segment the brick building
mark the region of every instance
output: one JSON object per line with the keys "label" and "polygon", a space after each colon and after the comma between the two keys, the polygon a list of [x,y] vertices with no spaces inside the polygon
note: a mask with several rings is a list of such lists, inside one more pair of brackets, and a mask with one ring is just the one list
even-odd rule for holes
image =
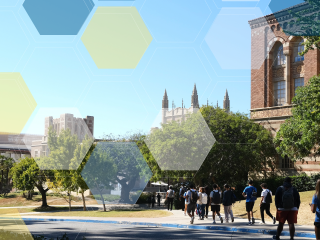
{"label": "brick building", "polygon": [[[260,124],[270,131],[274,136],[284,121],[291,116],[292,102],[291,102],[297,88],[305,85],[311,77],[320,73],[320,52],[317,50],[309,51],[303,58],[297,53],[303,50],[303,38],[298,36],[289,36],[284,33],[282,29],[286,29],[292,32],[299,33],[299,26],[295,26],[295,19],[289,14],[288,10],[296,12],[311,8],[307,3],[302,3],[287,9],[282,10],[273,14],[249,21],[251,29],[251,109],[251,119]],[[279,156],[277,162],[277,168],[282,169],[291,173],[296,173],[302,171],[308,173],[318,172],[320,169],[319,163],[306,158],[307,163],[296,162],[295,164],[287,158],[284,159]]]}

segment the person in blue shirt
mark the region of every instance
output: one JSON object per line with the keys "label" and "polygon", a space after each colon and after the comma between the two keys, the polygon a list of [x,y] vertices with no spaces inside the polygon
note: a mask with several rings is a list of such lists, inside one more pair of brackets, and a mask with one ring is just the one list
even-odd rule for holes
{"label": "person in blue shirt", "polygon": [[320,240],[320,178],[317,182],[316,187],[316,191],[312,199],[312,203],[310,204],[312,213],[315,213],[315,221],[314,223],[315,227],[315,231],[316,239],[319,240]]}
{"label": "person in blue shirt", "polygon": [[[246,199],[246,209],[249,223],[247,224],[250,225],[251,225],[255,223],[255,220],[253,216],[253,209],[256,198],[256,196],[253,196],[253,192],[257,193],[257,189],[253,186],[253,180],[249,180],[248,183],[249,186],[245,188],[242,194]],[[252,220],[251,222],[251,218],[252,216]]]}

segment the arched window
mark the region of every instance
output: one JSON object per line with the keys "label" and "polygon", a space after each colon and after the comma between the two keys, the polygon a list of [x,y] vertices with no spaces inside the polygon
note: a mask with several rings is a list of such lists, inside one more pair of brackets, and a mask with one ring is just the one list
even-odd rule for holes
{"label": "arched window", "polygon": [[302,39],[298,44],[296,47],[295,52],[295,62],[305,61],[304,60],[304,56],[300,56],[299,53],[304,51],[304,44],[303,46],[304,40]]}
{"label": "arched window", "polygon": [[278,24],[277,27],[277,31],[280,31],[281,28],[281,24]]}
{"label": "arched window", "polygon": [[283,45],[280,45],[279,47],[275,49],[275,65],[278,66],[285,64],[286,64],[286,60],[285,56],[283,52]]}

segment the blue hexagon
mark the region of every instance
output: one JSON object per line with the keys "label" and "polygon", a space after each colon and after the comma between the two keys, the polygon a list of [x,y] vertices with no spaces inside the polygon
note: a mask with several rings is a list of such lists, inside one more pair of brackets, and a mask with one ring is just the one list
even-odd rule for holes
{"label": "blue hexagon", "polygon": [[0,15],[0,21],[3,23],[11,23],[9,24],[1,24],[0,27],[1,36],[0,41],[0,50],[1,54],[0,59],[0,72],[14,72],[17,65],[27,49],[29,45],[29,41],[18,22],[15,16],[12,12],[8,11],[3,11]]}
{"label": "blue hexagon", "polygon": [[93,195],[99,204],[135,204],[152,175],[152,173],[148,165],[142,155],[136,143],[132,142],[98,142],[89,159],[81,173],[82,176]]}
{"label": "blue hexagon", "polygon": [[23,4],[24,8],[38,31],[40,35],[77,35],[83,24],[95,5],[92,0],[67,0],[69,1],[61,0],[26,0]]}

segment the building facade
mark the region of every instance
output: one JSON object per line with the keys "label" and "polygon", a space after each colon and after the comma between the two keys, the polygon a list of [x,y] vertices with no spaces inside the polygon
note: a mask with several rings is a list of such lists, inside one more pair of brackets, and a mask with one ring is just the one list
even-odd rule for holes
{"label": "building facade", "polygon": [[[162,124],[164,124],[172,121],[176,121],[180,122],[183,121],[188,114],[196,113],[199,109],[200,108],[199,103],[197,89],[195,84],[192,92],[191,99],[191,107],[189,108],[185,108],[184,104],[182,99],[182,103],[181,107],[175,107],[174,103],[172,103],[172,108],[173,109],[169,110],[169,101],[166,89],[165,91],[162,102]],[[230,102],[227,90],[226,89],[226,94],[223,101],[223,108],[227,111],[225,112],[230,112]],[[218,103],[217,106],[218,108]]]}
{"label": "building facade", "polygon": [[[290,32],[299,32],[298,27],[294,24],[295,20],[288,10],[295,12],[308,9],[310,5],[303,3],[276,13],[249,21],[251,31],[251,119],[260,124],[270,131],[274,137],[281,125],[286,119],[292,116],[291,112],[292,108],[292,100],[298,87],[303,87],[311,77],[320,73],[320,52],[317,50],[309,51],[304,57],[297,54],[304,49],[303,43],[304,39],[299,36],[289,36],[285,34],[283,30],[290,30]],[[300,161],[295,164],[289,159],[278,156],[277,164],[277,168],[287,170],[285,171],[314,173],[320,170],[319,164],[306,158],[307,163],[303,164]]]}
{"label": "building facade", "polygon": [[73,114],[65,113],[60,115],[60,118],[55,119],[51,116],[45,118],[44,136],[42,136],[41,140],[32,141],[31,150],[31,157],[49,156],[49,150],[47,142],[48,138],[49,129],[51,126],[58,136],[62,130],[69,129],[72,135],[76,135],[80,143],[86,136],[93,137],[94,127],[94,116],[87,116],[84,118],[76,118]]}

